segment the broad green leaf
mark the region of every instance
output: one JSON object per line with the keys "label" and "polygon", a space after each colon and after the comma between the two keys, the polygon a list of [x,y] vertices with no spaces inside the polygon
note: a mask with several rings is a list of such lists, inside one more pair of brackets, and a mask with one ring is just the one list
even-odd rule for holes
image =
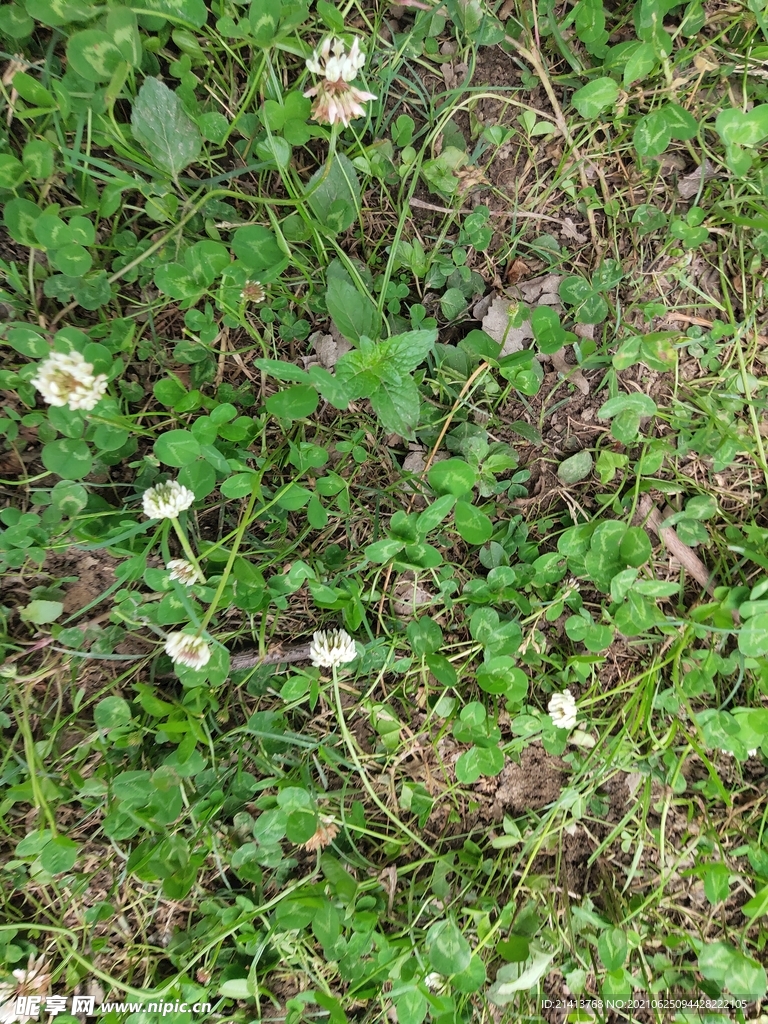
{"label": "broad green leaf", "polygon": [[56,621],[63,612],[64,606],[62,602],[56,601],[37,599],[30,602],[19,611],[20,618],[24,621],[39,625],[45,624]]}
{"label": "broad green leaf", "polygon": [[92,265],[92,257],[86,248],[77,243],[72,243],[62,247],[54,253],[49,253],[49,258],[57,270],[71,277],[81,277],[89,271]]}
{"label": "broad green leaf", "polygon": [[64,479],[73,480],[78,480],[88,475],[91,471],[93,459],[91,452],[86,442],[80,439],[68,438],[63,438],[45,444],[42,450],[41,456],[44,467]]}
{"label": "broad green leaf", "polygon": [[467,309],[468,301],[463,292],[457,287],[451,287],[444,292],[440,299],[441,314],[446,321],[451,321],[459,317]]}
{"label": "broad green leaf", "polygon": [[454,514],[456,528],[459,534],[466,543],[480,546],[489,540],[493,532],[493,524],[489,517],[466,500],[458,500],[455,505]]}
{"label": "broad green leaf", "polygon": [[[0,154],[0,188],[11,190],[15,189],[25,178],[28,172],[24,165],[15,157],[10,154]],[[33,174],[32,177],[38,177]]]}
{"label": "broad green leaf", "polygon": [[502,771],[504,766],[504,755],[500,748],[496,746],[489,747],[472,747],[458,758],[455,769],[457,780],[464,785],[469,785],[475,782],[482,776],[494,777]]}
{"label": "broad green leaf", "polygon": [[3,221],[12,239],[17,242],[30,247],[38,246],[35,231],[35,223],[41,214],[40,208],[27,199],[15,198],[7,201],[3,208]]}
{"label": "broad green leaf", "polygon": [[72,22],[90,20],[93,16],[92,6],[85,0],[25,0],[24,4],[28,15],[47,26],[56,27],[64,26]]}
{"label": "broad green leaf", "polygon": [[46,213],[39,216],[34,223],[34,232],[38,242],[44,247],[55,249],[67,245],[72,239],[68,225],[57,214]]}
{"label": "broad green leaf", "polygon": [[168,15],[174,22],[179,20],[187,22],[197,28],[201,28],[206,22],[208,15],[208,8],[203,0],[142,0],[142,7],[162,15]]}
{"label": "broad green leaf", "polygon": [[153,449],[155,456],[165,465],[177,468],[181,468],[199,457],[201,453],[200,443],[190,431],[176,429],[161,434],[155,442]]}
{"label": "broad green leaf", "polygon": [[232,238],[231,247],[237,257],[256,277],[277,266],[284,267],[287,259],[279,245],[273,231],[261,225],[248,225],[236,229]]}
{"label": "broad green leaf", "polygon": [[385,430],[398,434],[413,441],[419,421],[420,409],[420,398],[418,389],[412,379],[407,378],[399,385],[389,385],[382,383],[370,396],[371,404]]}
{"label": "broad green leaf", "polygon": [[633,135],[633,144],[639,156],[658,156],[666,150],[671,140],[671,135],[665,119],[660,115],[657,110],[640,118],[635,127]]}
{"label": "broad green leaf", "polygon": [[290,163],[292,156],[292,149],[290,144],[283,137],[272,135],[256,143],[255,148],[257,155],[268,164],[273,162],[279,168],[286,168]]}
{"label": "broad green leaf", "polygon": [[653,46],[649,43],[637,42],[631,52],[627,54],[624,65],[623,76],[623,82],[625,89],[634,82],[644,78],[651,72],[656,65],[658,60]]}
{"label": "broad green leaf", "polygon": [[738,648],[747,657],[761,657],[768,654],[768,613],[764,612],[750,617],[742,626],[738,634]]}
{"label": "broad green leaf", "polygon": [[720,112],[717,117],[715,124],[716,130],[726,145],[755,146],[764,141],[768,135],[768,104],[760,104],[748,112],[737,109],[727,109]]}
{"label": "broad green leaf", "polygon": [[594,461],[591,452],[584,450],[573,455],[563,461],[558,468],[557,473],[559,479],[566,484],[574,484],[588,477],[592,472]]}
{"label": "broad green leaf", "polygon": [[407,628],[407,633],[413,653],[419,658],[437,652],[442,644],[443,633],[438,623],[428,616],[422,616],[417,619],[412,619]]}
{"label": "broad green leaf", "polygon": [[628,949],[627,937],[625,931],[620,928],[612,928],[603,931],[598,939],[597,946],[598,954],[604,966],[609,970],[617,970],[623,966],[626,960]]}
{"label": "broad green leaf", "polygon": [[42,850],[40,854],[40,862],[43,868],[52,875],[68,871],[73,867],[77,859],[80,849],[77,843],[65,836],[55,836]]}
{"label": "broad green leaf", "polygon": [[638,392],[620,394],[605,402],[598,411],[598,417],[602,419],[610,418],[624,412],[630,412],[640,417],[646,417],[654,415],[657,410],[656,404],[650,396]]}
{"label": "broad green leaf", "polygon": [[34,22],[18,3],[13,2],[0,7],[0,37],[5,37],[11,40],[23,40],[34,32]]}
{"label": "broad green leaf", "polygon": [[355,220],[360,206],[361,192],[357,174],[350,160],[341,153],[337,153],[329,162],[314,173],[307,184],[305,192],[309,206],[319,222],[335,234],[350,227]]}
{"label": "broad green leaf", "polygon": [[367,545],[364,551],[365,557],[373,562],[380,563],[386,563],[396,556],[404,548],[404,542],[390,538],[386,538]]}
{"label": "broad green leaf", "polygon": [[477,670],[477,682],[481,689],[490,694],[504,694],[507,699],[514,702],[523,700],[527,693],[528,687],[528,678],[523,671],[515,666],[512,658],[507,656],[493,658],[479,666]]}
{"label": "broad green leaf", "polygon": [[315,811],[308,808],[292,810],[286,817],[286,836],[289,841],[296,844],[306,843],[314,834],[317,828],[318,819]]}
{"label": "broad green leaf", "polygon": [[156,286],[162,293],[182,302],[187,302],[198,299],[205,290],[205,286],[196,280],[186,267],[176,263],[157,266],[154,273],[154,282]]}
{"label": "broad green leaf", "polygon": [[428,953],[430,963],[434,970],[443,975],[448,976],[458,973],[466,969],[469,965],[471,957],[471,947],[456,924],[452,921],[442,921],[431,926],[427,934],[425,942]]}
{"label": "broad green leaf", "polygon": [[406,373],[414,371],[426,358],[433,349],[438,333],[436,329],[420,329],[391,337],[384,343],[386,357],[399,372]]}
{"label": "broad green leaf", "polygon": [[704,944],[698,955],[698,968],[705,979],[714,981],[721,987],[744,999],[762,999],[766,991],[766,973],[764,968],[754,960],[747,957],[729,942],[723,940]]}
{"label": "broad green leaf", "polygon": [[106,19],[106,32],[126,62],[133,67],[138,67],[142,58],[142,49],[136,14],[128,7],[121,6],[110,9]]}
{"label": "broad green leaf", "polygon": [[602,111],[615,104],[619,94],[618,84],[610,77],[601,77],[590,82],[575,92],[572,97],[572,102],[581,116],[588,119],[596,118]]}
{"label": "broad green leaf", "polygon": [[397,1014],[398,1024],[420,1024],[426,1017],[428,1006],[426,998],[418,988],[414,986],[408,988],[394,997],[393,1001]]}
{"label": "broad green leaf", "polygon": [[627,595],[625,603],[618,608],[613,616],[616,627],[623,635],[629,637],[638,636],[648,631],[663,617],[656,607],[655,603],[650,602],[632,589]]}
{"label": "broad green leaf", "polygon": [[76,73],[88,82],[99,83],[111,79],[117,69],[124,61],[122,53],[107,33],[97,29],[86,29],[71,36],[67,44],[67,57],[69,64]]}
{"label": "broad green leaf", "polygon": [[465,495],[471,491],[477,481],[477,472],[469,464],[458,458],[450,458],[433,464],[428,473],[428,481],[433,490],[439,494],[451,494],[457,497]]}
{"label": "broad green leaf", "polygon": [[741,907],[741,912],[747,917],[753,920],[768,915],[768,886],[765,886],[756,892],[755,896],[750,899]]}
{"label": "broad green leaf", "polygon": [[714,906],[727,898],[730,890],[730,880],[731,872],[724,862],[716,862],[708,866],[703,876],[705,894],[710,904]]}
{"label": "broad green leaf", "polygon": [[480,956],[476,954],[472,954],[469,966],[463,971],[455,975],[452,980],[452,984],[459,992],[466,993],[471,993],[479,991],[486,982],[487,978],[485,964]]}
{"label": "broad green leaf", "polygon": [[209,240],[202,240],[190,247],[184,254],[184,264],[195,280],[206,286],[210,285],[230,263],[230,255],[225,246],[215,241]]}
{"label": "broad green leaf", "polygon": [[[658,112],[660,118],[667,127],[671,138],[684,141],[694,138],[698,131],[699,127],[698,123],[691,113],[679,104],[672,102],[667,102]],[[768,105],[766,105],[766,113],[768,113]],[[768,125],[765,132],[768,134]]]}
{"label": "broad green leaf", "polygon": [[328,311],[340,333],[349,340],[358,343],[362,336],[366,336],[375,341],[380,334],[380,318],[376,309],[370,298],[355,286],[350,276],[337,260],[329,266],[325,299]]}
{"label": "broad green leaf", "polygon": [[99,701],[93,712],[94,722],[99,729],[106,730],[127,724],[132,718],[130,706],[124,698],[116,696],[108,696]]}
{"label": "broad green leaf", "polygon": [[529,959],[523,963],[513,963],[501,967],[497,973],[495,982],[488,991],[488,999],[497,1006],[507,1005],[515,999],[518,992],[527,992],[534,988],[547,972],[554,955],[543,951],[535,951]]}
{"label": "broad green leaf", "polygon": [[318,391],[310,385],[304,384],[298,384],[270,396],[266,401],[266,409],[273,415],[280,418],[291,420],[301,419],[311,415],[317,407],[319,400]]}
{"label": "broad green leaf", "polygon": [[616,287],[621,281],[624,275],[620,264],[617,260],[608,258],[602,261],[595,270],[592,279],[592,289],[599,291],[607,291]]}
{"label": "broad green leaf", "polygon": [[56,100],[52,93],[40,84],[36,78],[23,71],[18,71],[13,77],[13,87],[21,97],[31,104],[38,107],[55,107]]}
{"label": "broad green leaf", "polygon": [[567,342],[567,332],[562,328],[558,314],[552,307],[545,305],[539,305],[532,312],[530,320],[532,330],[539,349],[542,353],[549,354],[559,351]]}
{"label": "broad green leaf", "polygon": [[651,542],[645,530],[640,527],[630,526],[627,530],[619,546],[619,554],[622,561],[627,565],[637,568],[645,564],[651,556],[652,552]]}
{"label": "broad green leaf", "polygon": [[252,0],[249,11],[250,34],[257,46],[262,47],[269,47],[274,41],[276,35],[280,12],[281,4],[272,0]]}
{"label": "broad green leaf", "polygon": [[145,150],[157,168],[175,177],[182,170],[197,159],[202,149],[202,139],[198,128],[184,110],[180,98],[157,78],[149,77],[144,81],[133,105],[131,124],[134,137]]}
{"label": "broad green leaf", "polygon": [[50,354],[50,347],[47,341],[39,334],[30,328],[23,327],[9,329],[5,337],[6,342],[17,352],[34,359],[41,359]]}

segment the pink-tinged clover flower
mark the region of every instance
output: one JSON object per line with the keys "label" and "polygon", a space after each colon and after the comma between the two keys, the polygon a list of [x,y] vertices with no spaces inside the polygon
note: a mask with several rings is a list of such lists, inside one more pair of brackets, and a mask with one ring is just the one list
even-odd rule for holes
{"label": "pink-tinged clover flower", "polygon": [[348,52],[343,41],[333,37],[328,37],[306,62],[307,69],[321,77],[318,84],[304,92],[304,97],[315,97],[311,116],[318,122],[332,124],[340,122],[346,127],[355,118],[365,115],[364,103],[376,99],[375,95],[350,84],[365,64],[365,54],[360,50],[359,40],[355,38]]}

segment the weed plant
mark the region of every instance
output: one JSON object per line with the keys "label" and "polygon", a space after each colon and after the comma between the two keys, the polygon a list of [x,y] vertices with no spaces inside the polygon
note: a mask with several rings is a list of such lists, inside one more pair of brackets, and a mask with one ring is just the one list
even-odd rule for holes
{"label": "weed plant", "polygon": [[762,1021],[768,905],[768,567],[765,276],[767,258],[768,12],[764,0],[600,2],[305,0],[12,0],[0,6],[3,69],[0,90],[0,388],[0,573],[0,825],[0,1014],[6,1023],[56,1015],[63,1024],[95,1014],[109,1021],[424,1021]]}

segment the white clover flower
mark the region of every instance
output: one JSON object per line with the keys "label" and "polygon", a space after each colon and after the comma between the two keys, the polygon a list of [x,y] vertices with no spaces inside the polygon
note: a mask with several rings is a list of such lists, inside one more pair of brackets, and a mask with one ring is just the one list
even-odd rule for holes
{"label": "white clover flower", "polygon": [[166,568],[169,572],[170,580],[177,580],[185,586],[191,586],[196,583],[204,583],[205,579],[201,571],[186,559],[173,559],[167,563]]}
{"label": "white clover flower", "polygon": [[158,484],[144,492],[142,499],[144,514],[151,519],[177,518],[180,513],[190,507],[195,499],[194,493],[189,489],[175,481],[169,481],[165,483]]}
{"label": "white clover flower", "polygon": [[313,56],[306,61],[306,66],[312,73],[323,76],[328,82],[352,81],[365,64],[365,54],[360,50],[359,40],[356,36],[348,53],[343,40],[332,37],[327,37],[319,48],[314,51]]}
{"label": "white clover flower", "polygon": [[551,699],[548,705],[548,712],[553,722],[556,727],[571,730],[576,725],[577,717],[577,704],[569,688],[564,690],[561,694],[554,694]]}
{"label": "white clover flower", "polygon": [[39,365],[36,376],[30,381],[40,392],[47,403],[53,406],[60,407],[68,406],[72,410],[92,410],[103,396],[107,388],[107,376],[103,374],[93,376],[93,365],[87,362],[79,352],[73,351],[69,353],[54,352]]}
{"label": "white clover flower", "polygon": [[439,992],[445,985],[445,978],[437,972],[431,972],[423,978],[425,986],[432,992]]}
{"label": "white clover flower", "polygon": [[35,1019],[38,1015],[16,1010],[16,1000],[21,997],[46,995],[50,989],[51,977],[49,965],[45,962],[45,956],[41,955],[36,961],[33,955],[29,959],[26,968],[14,970],[12,974],[17,984],[9,983],[3,983],[0,987],[0,1023],[5,1024],[22,1024]]}
{"label": "white clover flower", "polygon": [[182,664],[194,669],[200,669],[208,663],[211,657],[211,649],[202,637],[182,632],[175,632],[168,635],[165,645],[165,650],[174,663]]}
{"label": "white clover flower", "polygon": [[351,636],[344,630],[333,630],[329,631],[316,631],[313,635],[313,639],[310,648],[309,655],[313,665],[322,668],[329,668],[353,661],[357,655],[355,643]]}
{"label": "white clover flower", "polygon": [[241,299],[248,302],[261,303],[266,299],[266,294],[263,285],[257,280],[248,280],[245,283],[241,292]]}
{"label": "white clover flower", "polygon": [[376,99],[375,95],[349,84],[365,64],[365,54],[359,49],[359,41],[356,37],[348,53],[342,40],[329,36],[306,62],[307,69],[322,77],[318,84],[304,92],[304,97],[316,97],[312,110],[312,116],[317,122],[333,124],[339,121],[346,127],[355,118],[365,115],[364,102]]}

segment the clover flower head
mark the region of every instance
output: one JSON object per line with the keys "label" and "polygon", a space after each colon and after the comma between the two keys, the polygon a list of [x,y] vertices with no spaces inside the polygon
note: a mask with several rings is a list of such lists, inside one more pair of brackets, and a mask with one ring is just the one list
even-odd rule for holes
{"label": "clover flower head", "polygon": [[251,280],[246,281],[241,292],[241,298],[246,301],[257,303],[261,303],[265,300],[266,294],[264,288],[258,280]]}
{"label": "clover flower head", "polygon": [[577,707],[575,699],[569,689],[565,689],[561,694],[554,694],[548,703],[548,711],[555,727],[569,730],[575,727],[577,719]]}
{"label": "clover flower head", "polygon": [[37,375],[30,381],[40,392],[44,400],[50,405],[58,407],[68,406],[72,410],[92,410],[103,396],[107,388],[107,376],[103,374],[94,376],[92,364],[87,362],[78,351],[68,353],[54,352],[38,366]]}
{"label": "clover flower head", "polygon": [[320,816],[318,820],[318,824],[315,832],[306,843],[300,844],[302,848],[310,852],[325,848],[331,843],[338,833],[339,828],[330,817]]}
{"label": "clover flower head", "polygon": [[197,669],[203,668],[209,661],[211,657],[210,647],[202,637],[182,632],[173,632],[166,638],[165,650],[173,662]]}
{"label": "clover flower head", "polygon": [[306,66],[312,73],[323,76],[328,82],[352,81],[365,64],[365,55],[360,49],[359,40],[356,36],[347,54],[345,43],[341,39],[329,36],[306,62]]}
{"label": "clover flower head", "polygon": [[329,631],[315,631],[309,653],[313,666],[323,668],[329,668],[353,661],[357,655],[355,643],[351,636],[344,630],[333,630]]}
{"label": "clover flower head", "polygon": [[204,583],[205,579],[199,569],[186,559],[173,559],[167,563],[166,568],[169,572],[170,580],[177,580],[185,586],[191,586],[196,583]]}
{"label": "clover flower head", "polygon": [[0,983],[0,1023],[5,1024],[26,1024],[37,1016],[16,1010],[17,998],[29,996],[43,996],[49,992],[51,980],[50,968],[43,954],[36,959],[30,955],[26,968],[17,969],[12,972],[15,983]]}
{"label": "clover flower head", "polygon": [[360,50],[359,41],[356,37],[347,53],[343,40],[328,36],[322,44],[306,62],[307,69],[321,77],[317,85],[303,92],[305,97],[316,97],[311,112],[315,121],[332,125],[339,121],[346,127],[355,118],[365,115],[364,102],[376,99],[375,95],[350,85],[365,62],[365,54]]}
{"label": "clover flower head", "polygon": [[445,979],[443,975],[433,971],[426,975],[424,979],[424,983],[429,990],[436,993],[445,987]]}
{"label": "clover flower head", "polygon": [[175,481],[170,481],[153,486],[145,491],[142,497],[144,515],[151,519],[176,519],[182,511],[186,510],[193,504],[195,497],[191,490]]}

